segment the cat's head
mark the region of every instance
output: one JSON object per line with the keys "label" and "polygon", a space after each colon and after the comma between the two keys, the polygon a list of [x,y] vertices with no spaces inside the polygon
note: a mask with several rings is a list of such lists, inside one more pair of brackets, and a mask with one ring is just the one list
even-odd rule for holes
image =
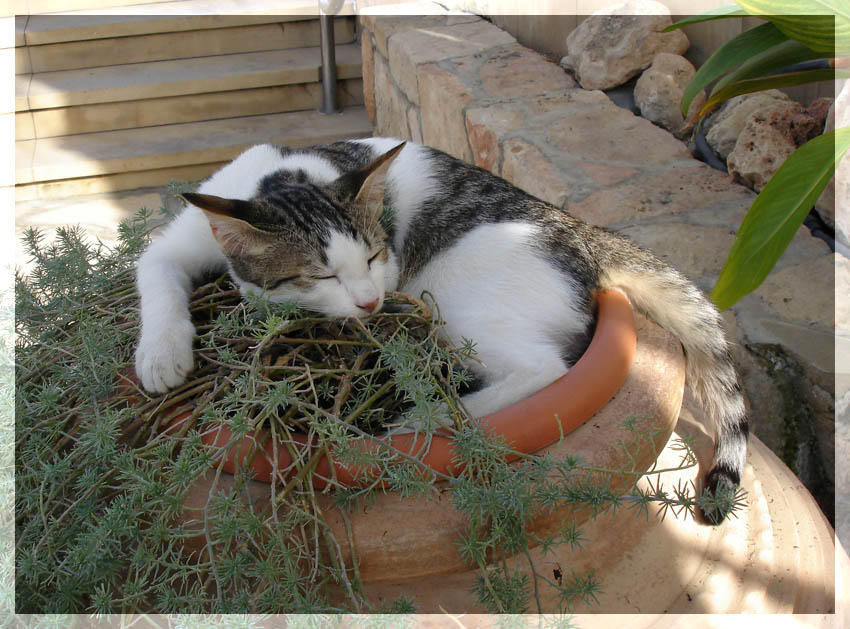
{"label": "cat's head", "polygon": [[319,184],[304,180],[284,182],[248,201],[191,193],[183,195],[188,202],[205,212],[214,236],[228,260],[232,275],[243,293],[252,291],[276,302],[294,301],[303,307],[331,317],[366,317],[382,308],[386,288],[395,286],[399,270],[381,223],[384,206],[383,198],[387,169],[404,145],[402,144],[380,157],[364,169],[344,174],[331,183]]}

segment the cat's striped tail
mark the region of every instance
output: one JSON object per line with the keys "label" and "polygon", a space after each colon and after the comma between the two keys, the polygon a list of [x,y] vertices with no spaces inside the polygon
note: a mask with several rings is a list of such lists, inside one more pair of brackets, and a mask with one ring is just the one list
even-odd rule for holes
{"label": "cat's striped tail", "polygon": [[635,309],[649,317],[680,340],[684,348],[687,362],[686,379],[693,392],[715,424],[715,452],[711,468],[705,479],[705,487],[711,490],[718,507],[704,509],[707,520],[715,524],[724,520],[731,507],[746,461],[748,422],[743,397],[729,352],[722,321],[717,309],[688,279],[627,239],[610,235],[617,243],[609,241],[602,258],[600,284],[601,288],[617,288],[626,293]]}

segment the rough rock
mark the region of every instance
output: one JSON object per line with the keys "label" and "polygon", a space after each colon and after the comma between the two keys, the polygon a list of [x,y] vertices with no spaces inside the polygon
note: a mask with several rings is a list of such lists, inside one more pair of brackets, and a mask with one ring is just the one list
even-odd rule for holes
{"label": "rough rock", "polygon": [[621,85],[648,67],[659,52],[683,54],[689,46],[689,41],[681,30],[665,33],[659,32],[672,23],[669,9],[662,4],[648,0],[630,0],[597,11],[583,21],[567,36],[566,45],[568,53],[561,61],[561,65],[574,73],[584,89],[608,89]]}
{"label": "rough rock", "polygon": [[[809,104],[806,109],[807,113],[817,122],[821,133],[825,131],[825,125],[828,118],[833,110],[834,99],[830,97],[822,97],[816,99]],[[834,116],[833,118],[833,125],[834,123]]]}
{"label": "rough rock", "polygon": [[727,166],[734,179],[751,186],[758,192],[763,188],[789,155],[799,146],[818,134],[818,123],[797,103],[792,103],[790,107],[762,110],[753,113],[739,135],[734,148],[727,158]]}
{"label": "rough rock", "polygon": [[734,148],[738,137],[753,113],[778,110],[794,107],[793,102],[785,93],[778,90],[768,90],[761,92],[739,96],[728,100],[705,122],[706,140],[712,149],[721,159],[726,160],[729,154]]}
{"label": "rough rock", "polygon": [[[692,128],[694,124],[686,124],[680,108],[681,99],[687,86],[696,72],[692,64],[681,56],[663,52],[655,56],[650,67],[638,78],[634,91],[635,101],[643,117],[672,132],[679,138],[684,138]],[[705,94],[702,92],[692,101],[689,112],[697,111],[706,102]]]}
{"label": "rough rock", "polygon": [[[815,205],[815,209],[826,224],[834,230],[836,239],[844,245],[850,247],[850,158],[846,154],[844,158],[838,165],[834,176]],[[850,126],[850,81],[846,81],[835,101],[831,106],[825,122],[824,133],[831,131],[838,127]],[[835,121],[838,114],[842,119]]]}

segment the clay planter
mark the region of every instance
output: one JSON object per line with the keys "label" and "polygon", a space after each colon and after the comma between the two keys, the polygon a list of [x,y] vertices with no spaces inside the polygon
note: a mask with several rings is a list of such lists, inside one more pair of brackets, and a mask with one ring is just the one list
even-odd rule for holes
{"label": "clay planter", "polygon": [[[636,342],[633,316],[627,299],[619,291],[604,291],[598,295],[598,324],[591,343],[581,358],[567,374],[534,395],[500,411],[478,419],[485,428],[500,435],[515,449],[524,453],[533,453],[552,444],[581,425],[612,398],[625,380],[634,356]],[[222,469],[231,474],[248,460],[255,479],[269,483],[275,471],[288,469],[293,461],[290,453],[280,447],[275,465],[272,441],[263,429],[230,446]],[[452,466],[454,453],[451,435],[437,434],[432,437],[427,453],[420,459],[437,473],[453,475],[460,471]],[[331,475],[344,485],[351,485],[368,470],[356,467],[347,467],[323,457],[316,466],[313,475],[313,485],[319,488],[324,487]],[[411,434],[401,434],[385,439],[393,448],[411,456],[423,450],[424,437]],[[234,435],[227,426],[223,426],[203,436],[204,442],[211,447],[222,447],[233,442]],[[174,419],[167,430],[178,430],[189,412]],[[363,449],[376,449],[383,446],[374,442],[357,442]],[[309,449],[306,436],[295,439]],[[262,444],[263,453],[256,453],[257,444]]]}
{"label": "clay planter", "polygon": [[[637,476],[650,467],[670,436],[679,413],[684,387],[684,358],[679,342],[643,317],[636,317],[636,327],[626,298],[616,291],[600,296],[598,328],[590,347],[569,373],[551,386],[517,405],[481,419],[490,429],[502,431],[509,443],[527,452],[550,452],[555,455],[578,454],[589,467],[627,471],[613,478],[611,485],[615,491],[627,489]],[[403,499],[392,492],[379,493],[369,506],[348,515],[362,582],[366,585],[389,582],[414,588],[418,580],[470,570],[457,551],[458,536],[469,526],[464,516],[453,508],[449,486],[444,482],[437,497]],[[541,536],[558,529],[568,516],[580,523],[590,517],[587,509],[573,515],[563,508],[539,517],[530,529]],[[336,539],[347,539],[345,523],[327,493],[316,496]],[[210,471],[190,491],[185,505],[190,509],[205,507],[216,471]],[[447,466],[451,455],[451,439],[441,437],[426,460],[432,467]],[[260,512],[268,506],[271,493],[266,482],[252,481],[249,485],[250,498]],[[640,418],[639,427],[653,437],[636,444],[622,425],[625,419]],[[228,491],[235,484],[232,476],[223,473],[216,482],[217,490]],[[415,446],[412,436],[394,437],[393,447]],[[339,477],[358,473],[336,466]],[[202,535],[186,543],[203,547]],[[346,561],[350,561],[350,549],[343,544],[342,552]],[[256,442],[250,441],[241,449],[243,453]],[[255,460],[267,465],[259,455]],[[328,467],[318,473],[328,475]],[[322,484],[320,475],[313,482]]]}

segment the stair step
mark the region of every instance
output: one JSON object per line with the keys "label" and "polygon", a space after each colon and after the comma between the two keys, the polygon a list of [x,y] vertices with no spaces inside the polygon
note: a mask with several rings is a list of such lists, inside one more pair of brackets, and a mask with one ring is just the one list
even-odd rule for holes
{"label": "stair step", "polygon": [[160,3],[160,0],[27,0],[13,0],[0,5],[0,16],[31,14],[29,15],[82,10],[97,11],[108,10],[115,11],[133,5],[141,6]]}
{"label": "stair step", "polygon": [[[315,18],[279,22],[275,16],[215,16],[217,28],[207,28],[199,24],[192,30],[124,36],[108,31],[108,24],[101,31],[101,38],[43,45],[30,45],[16,55],[16,71],[36,73],[99,67],[105,65],[104,60],[108,60],[108,65],[118,65],[186,58],[320,46],[319,22]],[[352,43],[355,38],[354,17],[334,19],[335,40],[337,44]],[[244,24],[251,20],[262,23]],[[44,18],[54,18],[59,16],[40,16]]]}
{"label": "stair step", "polygon": [[[161,171],[163,180],[157,186],[170,180],[169,172],[178,169],[228,161],[249,146],[261,143],[272,143],[293,146],[302,146],[330,141],[346,137],[363,137],[371,134],[371,127],[363,107],[354,107],[335,115],[325,115],[312,111],[283,113],[98,133],[16,142],[16,185],[38,184],[60,180],[98,177],[148,171]],[[33,198],[33,192],[22,190],[22,198]]]}
{"label": "stair step", "polygon": [[[140,100],[129,103],[108,103],[20,112],[15,114],[16,140],[25,140],[191,122],[235,117],[318,109],[322,102],[322,85],[316,82],[251,89]],[[364,104],[362,79],[339,80],[337,93],[340,106],[347,107]]]}
{"label": "stair step", "polygon": [[[219,28],[226,26],[247,25],[314,18],[318,16],[318,6],[316,0],[217,0],[213,6],[208,0],[185,0],[166,2],[159,1],[154,4],[142,4],[135,0],[135,6],[118,6],[103,8],[91,8],[76,11],[56,9],[63,12],[50,15],[29,15],[23,27],[23,44],[40,45],[93,39]],[[353,4],[347,1],[338,15],[353,15]],[[67,4],[67,0],[56,0],[56,5]],[[35,13],[32,11],[19,11],[20,13]],[[95,0],[88,0],[90,4],[96,4]]]}
{"label": "stair step", "polygon": [[[162,61],[96,68],[41,73],[16,77],[16,110],[20,111],[195,94],[319,81],[321,56],[319,47],[301,49],[269,51]],[[339,79],[354,78],[361,76],[360,47],[354,43],[337,47],[336,56]]]}

